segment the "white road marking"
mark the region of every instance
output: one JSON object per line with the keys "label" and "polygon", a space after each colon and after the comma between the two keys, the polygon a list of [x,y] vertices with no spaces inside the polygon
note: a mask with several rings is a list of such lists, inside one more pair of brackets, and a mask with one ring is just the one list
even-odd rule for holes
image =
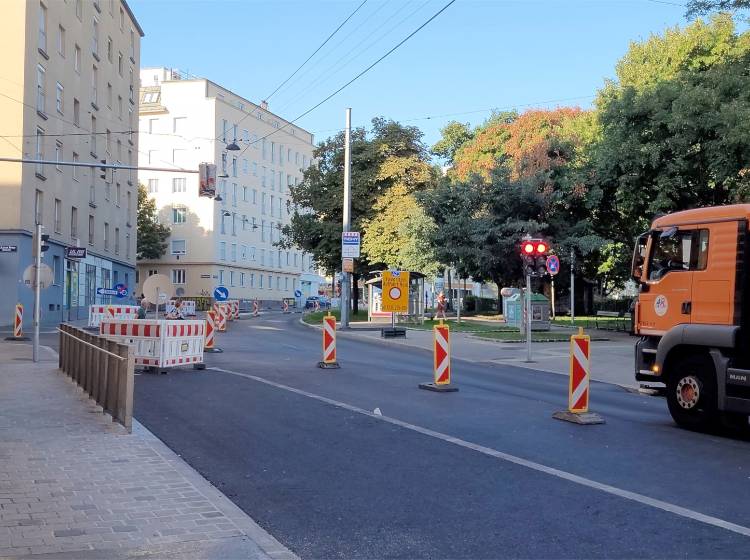
{"label": "white road marking", "polygon": [[253,329],[266,330],[270,330],[279,331],[283,330],[283,329],[276,327],[257,325],[253,325],[249,327]]}
{"label": "white road marking", "polygon": [[247,378],[267,385],[313,399],[343,409],[373,418],[489,456],[574,483],[625,499],[668,512],[673,514],[742,535],[750,537],[750,528],[674,504],[596,481],[565,471],[451,436],[390,417],[379,415],[364,409],[299,389],[278,383],[253,375],[215,367],[211,367],[207,369]]}

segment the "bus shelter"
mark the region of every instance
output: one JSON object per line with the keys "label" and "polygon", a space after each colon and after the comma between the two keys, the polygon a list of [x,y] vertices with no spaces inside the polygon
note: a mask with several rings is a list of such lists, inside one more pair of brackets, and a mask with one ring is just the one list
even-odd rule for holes
{"label": "bus shelter", "polygon": [[[395,323],[403,322],[424,323],[425,303],[425,276],[417,272],[409,272],[409,286],[408,309],[407,313],[396,313]],[[373,273],[373,277],[366,281],[368,300],[368,322],[391,323],[393,313],[382,311],[382,271]]]}

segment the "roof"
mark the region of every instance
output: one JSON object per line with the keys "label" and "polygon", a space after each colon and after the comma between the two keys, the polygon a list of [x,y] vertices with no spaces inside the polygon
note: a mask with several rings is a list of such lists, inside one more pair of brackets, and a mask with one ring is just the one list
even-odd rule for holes
{"label": "roof", "polygon": [[139,33],[140,37],[144,37],[145,35],[143,30],[139,24],[128,4],[126,0],[121,0],[121,3],[125,10],[128,14],[135,26]]}
{"label": "roof", "polygon": [[718,206],[692,209],[673,213],[662,216],[653,220],[652,227],[663,227],[688,223],[712,221],[731,219],[750,219],[750,204],[738,204],[734,205]]}

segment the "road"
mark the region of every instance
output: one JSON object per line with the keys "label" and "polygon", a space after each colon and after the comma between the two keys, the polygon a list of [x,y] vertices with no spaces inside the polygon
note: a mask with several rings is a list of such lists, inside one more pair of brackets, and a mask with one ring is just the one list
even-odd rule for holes
{"label": "road", "polygon": [[[563,376],[506,365],[453,361],[454,377],[459,393],[439,394],[418,390],[417,383],[431,380],[431,354],[418,349],[339,337],[339,370],[319,370],[320,332],[298,324],[298,315],[273,315],[233,323],[218,343],[227,351],[207,357],[209,369],[176,371],[168,375],[139,375],[136,381],[135,416],[280,541],[304,558],[513,558],[629,557],[746,558],[750,556],[750,444],[740,438],[687,432],[673,426],[663,399],[633,394],[611,384],[592,384],[591,408],[607,420],[604,426],[579,426],[551,419],[552,412],[566,408],[567,381]],[[377,406],[384,416],[371,414]]]}

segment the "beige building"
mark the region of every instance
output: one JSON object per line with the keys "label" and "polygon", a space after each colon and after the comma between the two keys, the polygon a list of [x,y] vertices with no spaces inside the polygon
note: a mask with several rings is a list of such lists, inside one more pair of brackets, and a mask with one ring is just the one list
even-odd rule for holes
{"label": "beige building", "polygon": [[140,139],[143,166],[196,170],[201,162],[216,163],[218,172],[217,191],[221,200],[198,196],[198,174],[140,170],[138,177],[156,203],[160,221],[172,228],[166,253],[159,261],[138,261],[140,283],[150,274],[161,273],[172,279],[177,297],[211,297],[216,286],[225,285],[232,298],[274,301],[293,297],[298,289],[305,296],[316,293],[318,276],[314,274],[311,256],[299,250],[285,250],[273,246],[280,238],[280,228],[289,222],[291,210],[288,206],[289,187],[298,183],[311,161],[314,141],[312,134],[271,113],[266,107],[258,105],[206,79],[187,76],[169,68],[146,68],[141,70]]}
{"label": "beige building", "polygon": [[[138,165],[137,125],[140,42],[143,33],[125,0],[3,0],[0,27],[0,135],[1,157],[40,159],[73,162],[98,162],[102,160]],[[32,292],[22,282],[23,271],[32,261],[31,244],[35,223],[41,223],[50,238],[50,248],[42,260],[54,270],[54,285],[42,292],[42,319],[47,322],[86,316],[85,305],[108,302],[108,297],[96,296],[97,288],[110,288],[121,282],[132,291],[135,278],[136,220],[136,173],[108,172],[103,180],[99,169],[0,162],[0,246],[0,278],[3,288],[0,298],[0,323],[9,324],[16,301],[26,304],[25,322],[31,322]],[[88,257],[78,262],[64,259],[64,246],[87,247]]]}

